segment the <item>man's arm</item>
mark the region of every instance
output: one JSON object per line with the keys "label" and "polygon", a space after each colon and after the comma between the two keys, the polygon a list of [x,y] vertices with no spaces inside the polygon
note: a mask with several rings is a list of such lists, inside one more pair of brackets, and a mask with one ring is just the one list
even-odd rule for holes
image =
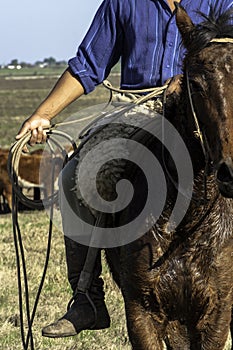
{"label": "man's arm", "polygon": [[70,104],[84,93],[83,87],[79,81],[72,74],[69,69],[66,69],[53,88],[47,97],[39,106],[29,118],[25,120],[18,133],[16,137],[17,141],[19,139],[29,131],[32,131],[32,135],[30,141],[31,146],[32,144],[44,142],[46,138],[46,132],[42,129],[50,127],[50,120],[58,114]]}

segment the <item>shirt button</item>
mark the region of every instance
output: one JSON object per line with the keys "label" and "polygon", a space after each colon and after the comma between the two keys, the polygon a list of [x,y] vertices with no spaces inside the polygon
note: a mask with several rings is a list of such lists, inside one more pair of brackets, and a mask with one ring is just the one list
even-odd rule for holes
{"label": "shirt button", "polygon": [[171,42],[170,41],[168,45],[170,46],[168,47],[171,47],[173,46],[173,43]]}
{"label": "shirt button", "polygon": [[167,63],[166,68],[170,68],[170,65],[168,64]]}

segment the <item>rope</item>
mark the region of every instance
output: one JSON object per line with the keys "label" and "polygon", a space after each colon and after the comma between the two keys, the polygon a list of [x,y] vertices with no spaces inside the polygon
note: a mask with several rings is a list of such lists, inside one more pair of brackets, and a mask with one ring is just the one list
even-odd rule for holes
{"label": "rope", "polygon": [[[33,201],[23,195],[18,185],[18,170],[20,158],[23,148],[27,144],[32,134],[29,132],[13,145],[9,153],[8,162],[8,170],[12,185],[12,215],[13,233],[16,257],[19,305],[20,321],[20,328],[22,344],[24,350],[28,350],[30,345],[31,350],[35,350],[32,329],[33,323],[47,271],[51,247],[53,222],[54,204],[57,198],[57,193],[54,194],[55,166],[52,167],[51,192],[53,195],[42,202],[40,201]],[[29,207],[37,209],[41,209],[43,204],[50,206],[49,221],[49,226],[46,255],[41,279],[31,313],[30,306],[27,270],[22,237],[18,220],[18,205],[19,201]],[[52,134],[62,136],[70,141],[75,150],[76,145],[71,137],[65,133],[57,130],[53,130],[54,126],[46,131],[48,135]],[[48,139],[49,141],[57,146],[61,147],[56,140]],[[24,319],[25,317],[27,321],[26,327],[29,329],[25,332]],[[25,316],[24,313],[23,300],[25,303]],[[50,149],[53,154],[53,149],[51,144]],[[24,278],[22,282],[21,276]]]}
{"label": "rope", "polygon": [[[44,267],[40,283],[37,292],[36,296],[32,310],[32,314],[30,311],[29,290],[28,285],[27,271],[24,250],[20,228],[18,221],[18,200],[17,195],[13,190],[12,205],[12,214],[13,232],[16,257],[17,274],[19,303],[20,323],[21,337],[23,348],[25,350],[27,350],[30,344],[31,350],[35,350],[34,344],[32,328],[33,323],[40,296],[43,286],[47,270],[49,260],[51,244],[52,234],[53,208],[53,205],[51,205],[49,220],[50,220],[48,237],[48,241],[45,260]],[[25,330],[24,321],[23,300],[25,301],[26,315],[27,325],[28,329],[27,334]],[[21,274],[23,277],[23,284],[21,278]],[[23,289],[24,291],[24,299],[23,296]],[[54,177],[54,170],[53,172],[53,179]]]}
{"label": "rope", "polygon": [[112,91],[119,93],[126,93],[139,94],[151,92],[158,92],[158,94],[161,94],[163,91],[169,85],[165,85],[161,87],[154,87],[142,89],[127,89],[129,90],[113,87],[113,86],[108,80],[104,80],[103,82],[103,86]]}
{"label": "rope", "polygon": [[214,42],[221,43],[233,43],[233,38],[215,38],[211,40],[210,43]]}
{"label": "rope", "polygon": [[194,132],[194,135],[198,138],[199,138],[202,149],[203,154],[204,156],[205,162],[204,179],[204,197],[206,201],[207,199],[207,174],[209,162],[209,155],[206,149],[206,146],[208,146],[208,142],[206,138],[204,143],[204,141],[203,134],[200,128],[198,118],[196,114],[193,102],[190,85],[189,78],[188,70],[186,70],[186,78],[187,88],[190,106],[196,129]]}
{"label": "rope", "polygon": [[[29,141],[31,136],[31,132],[30,131],[26,134],[19,140],[14,143],[9,152],[7,167],[9,176],[12,184],[13,191],[17,196],[21,203],[22,203],[26,206],[31,208],[40,210],[51,206],[51,204],[56,202],[58,197],[58,192],[54,192],[51,196],[42,200],[32,200],[25,196],[22,192],[18,184],[19,170],[19,164],[21,155],[23,149]],[[52,154],[55,156],[52,144],[53,144],[64,153],[64,151],[58,142],[53,137],[53,139],[49,136],[53,135],[62,137],[68,140],[71,144],[74,150],[76,149],[76,144],[74,140],[66,133],[59,130],[54,129],[56,125],[54,125],[49,129],[45,130],[47,134],[48,138],[47,143]],[[66,161],[68,156],[66,152]]]}
{"label": "rope", "polygon": [[[167,88],[169,84],[166,84],[160,87],[155,87],[147,88],[143,89],[129,90],[113,87],[111,83],[107,80],[103,80],[103,86],[109,90],[110,90],[110,96],[108,104],[111,102],[113,96],[113,92],[115,92],[123,94],[128,94],[135,95],[135,99],[131,102],[135,104],[140,104],[145,102],[155,97],[162,95]],[[139,96],[136,95],[139,94]]]}
{"label": "rope", "polygon": [[[104,109],[109,105],[112,100],[112,92],[115,92],[123,94],[135,94],[135,99],[131,101],[131,105],[132,106],[132,103],[137,104],[139,104],[145,102],[150,99],[154,98],[154,97],[162,95],[165,90],[167,89],[168,85],[169,84],[166,84],[160,87],[154,87],[142,89],[130,90],[123,89],[115,87],[107,80],[104,80],[102,84],[106,88],[110,91],[110,96],[109,100]],[[96,113],[90,114],[89,116],[85,117],[75,120],[57,123],[54,127],[64,126],[69,125],[76,124],[80,122],[87,121],[94,118],[94,121],[89,124],[88,125],[84,130],[88,129],[100,119],[104,117],[104,112],[100,113],[99,112],[97,116]],[[138,97],[137,94],[141,94]],[[146,94],[147,95],[142,95],[142,94]],[[129,109],[132,108],[130,106]],[[82,131],[83,135],[84,131]]]}

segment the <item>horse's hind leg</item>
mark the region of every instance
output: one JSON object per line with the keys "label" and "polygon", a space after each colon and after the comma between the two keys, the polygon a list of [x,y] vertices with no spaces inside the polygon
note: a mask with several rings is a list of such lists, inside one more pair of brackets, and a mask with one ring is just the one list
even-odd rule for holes
{"label": "horse's hind leg", "polygon": [[142,305],[136,301],[130,301],[126,303],[126,313],[128,332],[130,341],[132,345],[133,350],[167,350],[165,343],[162,339],[162,334],[164,334],[164,323],[156,324],[152,317],[150,313],[144,309]]}

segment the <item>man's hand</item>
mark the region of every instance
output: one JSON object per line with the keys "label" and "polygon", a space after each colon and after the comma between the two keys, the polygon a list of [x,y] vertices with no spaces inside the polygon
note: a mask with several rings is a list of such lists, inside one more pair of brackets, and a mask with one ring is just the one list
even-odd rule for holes
{"label": "man's hand", "polygon": [[32,146],[36,144],[37,143],[44,143],[46,140],[46,133],[45,129],[49,128],[51,125],[49,119],[44,118],[46,117],[41,117],[36,114],[33,115],[27,119],[25,121],[22,125],[17,135],[16,136],[16,140],[18,140],[23,136],[29,131],[31,131],[31,137],[29,143]]}
{"label": "man's hand", "polygon": [[36,143],[42,143],[46,141],[46,133],[44,129],[50,127],[50,120],[52,119],[65,108],[84,93],[84,89],[79,80],[75,78],[68,68],[66,69],[57,82],[54,87],[49,94],[32,115],[32,116],[25,120],[18,133],[16,137],[16,140],[20,139],[23,136],[29,131],[33,132],[32,133],[29,143],[32,147]]}

